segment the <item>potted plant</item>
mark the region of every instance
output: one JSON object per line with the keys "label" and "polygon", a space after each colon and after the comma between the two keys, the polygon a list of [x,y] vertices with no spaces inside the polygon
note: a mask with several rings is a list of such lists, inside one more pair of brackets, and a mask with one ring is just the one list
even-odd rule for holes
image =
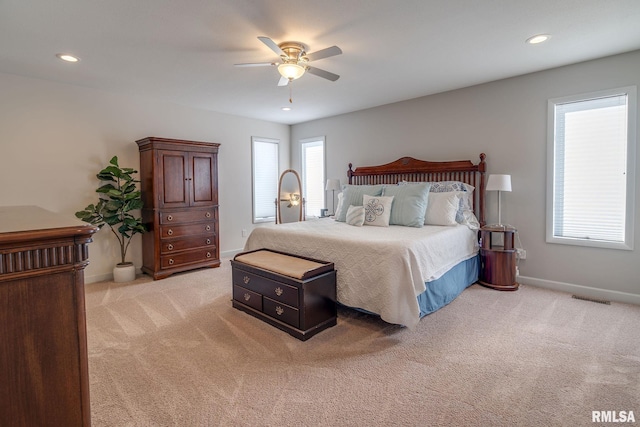
{"label": "potted plant", "polygon": [[83,210],[75,213],[76,217],[100,228],[107,224],[120,243],[120,252],[121,260],[114,269],[114,281],[119,282],[129,281],[135,279],[135,266],[130,262],[126,262],[126,254],[133,236],[138,233],[144,233],[146,229],[140,216],[136,217],[131,213],[143,207],[140,190],[135,185],[140,182],[132,176],[138,172],[131,168],[123,168],[119,166],[117,155],[110,160],[110,165],[101,170],[96,176],[102,184],[96,190],[99,195],[98,203],[89,205]]}

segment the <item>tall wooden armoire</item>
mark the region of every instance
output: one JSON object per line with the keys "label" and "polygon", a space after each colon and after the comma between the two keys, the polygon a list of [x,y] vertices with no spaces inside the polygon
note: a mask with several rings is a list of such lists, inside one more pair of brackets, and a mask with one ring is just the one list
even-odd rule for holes
{"label": "tall wooden armoire", "polygon": [[143,262],[142,271],[150,275],[155,279],[162,279],[174,273],[204,267],[216,267],[220,266],[219,243],[217,157],[219,144],[215,143],[149,137],[137,141],[140,153],[140,173],[142,197],[144,204],[142,215],[148,231],[142,235],[143,245]]}

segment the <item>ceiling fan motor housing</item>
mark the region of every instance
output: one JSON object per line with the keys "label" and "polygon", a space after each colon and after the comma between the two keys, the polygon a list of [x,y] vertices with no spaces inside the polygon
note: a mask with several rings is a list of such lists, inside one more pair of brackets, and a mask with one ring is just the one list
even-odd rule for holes
{"label": "ceiling fan motor housing", "polygon": [[294,63],[302,61],[306,63],[308,60],[305,56],[307,48],[303,43],[287,41],[288,42],[283,42],[278,45],[283,52],[288,56],[283,58],[283,60],[288,63]]}

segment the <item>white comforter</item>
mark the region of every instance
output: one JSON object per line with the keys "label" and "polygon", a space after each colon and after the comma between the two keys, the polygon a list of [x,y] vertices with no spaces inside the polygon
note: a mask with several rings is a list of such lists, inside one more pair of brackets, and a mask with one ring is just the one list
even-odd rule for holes
{"label": "white comforter", "polygon": [[266,248],[333,262],[337,271],[337,298],[340,303],[379,314],[383,320],[412,328],[419,322],[418,295],[425,291],[425,283],[438,278],[455,265],[476,255],[478,250],[476,232],[463,225],[453,226],[428,226],[417,228],[400,226],[380,227],[370,226],[356,227],[329,219],[316,219],[308,221],[284,224],[261,226],[254,229],[246,242],[245,251]]}

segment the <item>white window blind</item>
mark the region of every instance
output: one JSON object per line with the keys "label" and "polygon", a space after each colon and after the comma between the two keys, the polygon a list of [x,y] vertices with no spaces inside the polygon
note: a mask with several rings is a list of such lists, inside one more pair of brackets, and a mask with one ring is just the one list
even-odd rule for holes
{"label": "white window blind", "polygon": [[252,144],[253,210],[253,223],[262,222],[275,221],[276,209],[275,201],[277,197],[277,191],[279,175],[279,167],[278,163],[279,155],[278,151],[279,147],[279,140],[252,137]]}
{"label": "white window blind", "polygon": [[552,185],[551,192],[551,218],[548,218],[547,242],[627,249],[632,248],[630,229],[633,225],[633,218],[628,217],[633,210],[633,195],[628,187],[634,185],[629,176],[633,175],[634,159],[629,159],[630,145],[635,143],[630,138],[629,94],[624,91],[595,97],[584,96],[576,99],[552,100],[549,108],[553,110],[553,145],[549,147],[553,155],[550,181]]}
{"label": "white window blind", "polygon": [[320,216],[320,210],[325,207],[325,173],[324,136],[317,138],[306,139],[301,141],[303,194],[306,202],[305,207],[305,216]]}

